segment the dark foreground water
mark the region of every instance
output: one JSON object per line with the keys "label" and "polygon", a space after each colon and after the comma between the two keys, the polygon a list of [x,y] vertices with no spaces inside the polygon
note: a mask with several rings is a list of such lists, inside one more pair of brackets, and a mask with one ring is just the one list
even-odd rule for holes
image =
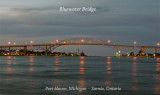
{"label": "dark foreground water", "polygon": [[[15,57],[11,56],[0,56],[0,95],[160,95],[160,58],[139,58],[133,57],[135,58],[128,58],[120,57],[122,58],[108,57],[33,57],[19,56]],[[62,89],[60,90],[54,88],[56,88]]]}

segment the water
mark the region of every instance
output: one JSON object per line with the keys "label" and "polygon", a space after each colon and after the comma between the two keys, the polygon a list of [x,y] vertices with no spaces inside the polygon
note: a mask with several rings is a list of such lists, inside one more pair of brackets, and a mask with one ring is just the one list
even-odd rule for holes
{"label": "water", "polygon": [[[123,57],[119,58],[113,57],[44,57],[46,56],[41,57],[37,57],[17,56],[18,57],[10,56],[0,56],[0,95],[160,95],[160,58],[127,58]],[[117,88],[121,88],[121,90],[115,90],[117,91],[109,90],[91,90],[92,87],[98,88],[102,87],[103,88],[110,87]],[[85,88],[87,89],[82,91],[74,90],[68,90],[69,86],[76,88]],[[54,89],[51,89],[52,87],[67,88],[67,90],[63,90],[59,91]],[[46,88],[50,88],[50,90]]]}

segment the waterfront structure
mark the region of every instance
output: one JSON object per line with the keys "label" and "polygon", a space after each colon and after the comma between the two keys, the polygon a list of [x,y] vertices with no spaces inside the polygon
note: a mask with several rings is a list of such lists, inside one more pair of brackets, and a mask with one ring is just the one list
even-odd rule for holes
{"label": "waterfront structure", "polygon": [[14,52],[19,51],[20,53],[20,55],[27,55],[28,51],[39,51],[44,52],[42,53],[46,55],[50,55],[55,51],[53,50],[61,46],[72,45],[97,45],[106,46],[111,48],[116,52],[118,52],[118,56],[121,56],[120,51],[140,51],[140,50],[144,52],[149,51],[155,52],[155,54],[159,52],[160,52],[160,46],[148,46],[140,45],[136,45],[134,41],[134,45],[130,45],[117,43],[114,43],[109,40],[108,41],[96,39],[90,38],[72,38],[74,39],[61,40],[57,40],[53,42],[41,44],[33,44],[33,40],[31,44],[25,44],[19,45],[17,44],[11,45],[11,43],[10,41],[8,45],[1,45],[0,48],[0,52],[6,52],[10,54],[14,51]]}

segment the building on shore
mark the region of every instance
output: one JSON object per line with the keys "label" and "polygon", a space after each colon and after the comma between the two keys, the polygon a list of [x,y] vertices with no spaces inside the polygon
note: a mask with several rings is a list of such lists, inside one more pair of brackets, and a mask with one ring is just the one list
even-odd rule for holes
{"label": "building on shore", "polygon": [[79,53],[72,53],[58,52],[52,52],[38,51],[28,51],[24,52],[24,50],[21,50],[17,51],[0,51],[0,55],[3,56],[10,56],[8,55],[15,56],[86,56],[86,54],[82,51],[81,53],[77,52]]}
{"label": "building on shore", "polygon": [[[136,54],[133,52],[132,51],[129,55],[128,53],[126,54],[122,54],[122,56],[127,57],[131,56],[131,57],[135,56],[136,57],[160,57],[160,53],[152,53],[154,54],[149,53],[145,53],[145,51],[141,50],[140,50],[138,54]],[[117,53],[116,54],[117,56]]]}

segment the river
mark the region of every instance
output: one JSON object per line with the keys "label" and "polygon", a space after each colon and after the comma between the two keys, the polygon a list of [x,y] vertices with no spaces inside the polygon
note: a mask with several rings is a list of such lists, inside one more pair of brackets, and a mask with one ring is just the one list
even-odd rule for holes
{"label": "river", "polygon": [[0,56],[0,95],[160,95],[160,58],[140,58],[134,57],[130,58],[122,57],[64,57],[42,56]]}

